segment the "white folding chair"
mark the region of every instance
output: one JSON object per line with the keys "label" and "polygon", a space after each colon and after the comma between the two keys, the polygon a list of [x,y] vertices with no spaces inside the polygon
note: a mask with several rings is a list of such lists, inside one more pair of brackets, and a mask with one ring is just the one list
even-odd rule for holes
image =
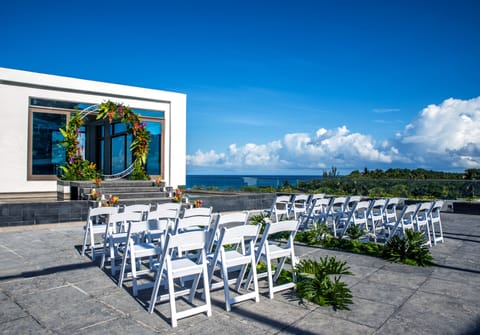
{"label": "white folding chair", "polygon": [[147,217],[148,229],[146,236],[147,241],[152,243],[159,241],[164,242],[164,239],[167,233],[175,228],[178,217],[178,211],[175,209],[165,209],[162,207],[158,208],[149,212]]}
{"label": "white folding chair", "polygon": [[[156,243],[144,242],[140,237],[146,234],[149,228],[149,221],[134,221],[132,220],[127,223],[128,227],[127,236],[127,242],[123,254],[119,278],[118,282],[118,286],[121,287],[125,278],[130,276],[132,280],[133,296],[138,296],[138,290],[152,287],[152,282],[142,285],[138,285],[138,278],[142,275],[149,274],[152,270],[151,262],[156,258],[157,262],[163,250],[161,243]],[[168,228],[168,221],[162,221],[156,227],[157,231],[162,228],[166,232]],[[144,266],[143,262],[147,257],[149,260],[148,266]],[[127,266],[131,270],[127,273]]]}
{"label": "white folding chair", "polygon": [[314,224],[326,224],[326,222],[331,201],[334,201],[330,198],[318,198],[320,199],[315,199],[312,205],[312,210],[311,214],[313,221]]}
{"label": "white folding chair", "polygon": [[[87,249],[90,249],[92,261],[96,258],[98,253],[98,249],[103,249],[103,236],[101,243],[97,243],[99,238],[98,239],[98,235],[104,235],[107,224],[109,215],[117,213],[119,208],[117,207],[101,207],[97,208],[89,208],[88,215],[86,223],[84,227],[84,234],[82,248],[82,256],[84,256]],[[90,241],[87,247],[87,242],[88,238]]]}
{"label": "white folding chair", "polygon": [[357,227],[364,231],[368,231],[368,211],[370,207],[370,201],[360,201],[354,203],[349,211],[345,212],[343,216],[337,219],[337,229],[340,230],[340,237],[346,234],[349,228],[352,224]]}
{"label": "white folding chair", "polygon": [[327,210],[326,217],[325,221],[327,225],[331,225],[331,228],[335,237],[337,237],[337,222],[340,217],[344,216],[346,203],[348,199],[347,197],[334,197],[330,202],[329,206]]}
{"label": "white folding chair", "polygon": [[206,249],[207,253],[212,252],[213,247],[219,239],[221,230],[223,227],[230,228],[232,227],[246,225],[248,221],[249,212],[235,212],[231,213],[220,213],[217,215],[213,225],[210,230],[208,241]]}
{"label": "white folding chair", "polygon": [[440,242],[444,243],[443,230],[440,215],[441,210],[443,206],[443,201],[439,200],[440,201],[435,201],[432,206],[429,216],[429,221],[431,228],[432,239],[435,246],[438,242]]}
{"label": "white folding chair", "polygon": [[275,219],[275,222],[279,222],[282,217],[289,218],[291,201],[291,196],[289,195],[277,195],[270,209],[265,211],[269,215],[272,220]]}
{"label": "white folding chair", "polygon": [[[174,235],[170,233],[167,235],[165,247],[158,266],[149,307],[149,312],[153,313],[156,303],[169,300],[170,304],[171,320],[172,327],[176,327],[178,319],[201,313],[206,312],[207,316],[211,316],[211,306],[207,264],[208,263],[205,251],[205,244],[207,241],[207,236],[205,231],[198,230],[196,231],[189,231]],[[178,312],[176,306],[176,297],[189,295],[189,303],[192,304],[201,276],[203,276],[203,296],[206,304],[197,306]],[[181,290],[175,290],[175,279],[185,277],[191,277],[195,278],[190,288],[181,287]],[[182,256],[174,251],[179,248],[185,251],[195,251],[199,252],[199,256],[195,260],[187,256]],[[160,287],[163,281],[167,281],[168,285],[168,294],[159,295]]]}
{"label": "white folding chair", "polygon": [[[286,259],[290,258],[292,270],[295,267],[296,263],[294,248],[294,238],[298,229],[299,221],[293,220],[287,220],[274,223],[267,223],[260,242],[256,249],[256,265],[262,260],[266,262],[267,271],[262,273],[257,274],[258,278],[262,278],[266,276],[268,278],[269,292],[269,298],[274,299],[274,293],[283,290],[295,287],[296,277],[295,273],[293,271],[293,282],[284,283],[277,285],[273,285],[277,281],[285,264]],[[271,239],[272,235],[283,232],[287,232],[289,233],[287,242],[283,244],[273,242]],[[253,280],[253,271],[251,269],[246,282],[245,288],[249,288]],[[272,268],[272,260],[278,260],[274,274]],[[243,272],[241,276],[243,279]]]}
{"label": "white folding chair", "polygon": [[356,195],[356,196],[348,196],[344,206],[344,212],[347,212],[352,211],[356,203],[360,202],[361,200],[361,196]]}
{"label": "white folding chair", "polygon": [[290,213],[293,212],[294,218],[294,220],[297,220],[301,215],[305,215],[306,214],[308,209],[309,199],[310,196],[306,194],[298,194],[293,196],[293,199],[291,204]]}
{"label": "white folding chair", "polygon": [[374,199],[371,203],[367,216],[370,223],[369,231],[376,236],[383,228],[384,216],[384,212],[386,203],[386,199]]}
{"label": "white folding chair", "polygon": [[140,212],[120,212],[109,216],[109,220],[104,232],[104,253],[103,251],[100,267],[104,268],[106,261],[110,261],[111,271],[112,276],[116,275],[117,270],[119,270],[120,266],[116,264],[117,260],[122,260],[122,255],[118,252],[126,246],[128,233],[124,229],[128,227],[129,222],[133,221],[138,222],[143,221],[143,214]]}
{"label": "white folding chair", "polygon": [[430,230],[429,217],[431,209],[434,203],[432,202],[424,202],[419,204],[417,211],[415,215],[415,230],[420,232],[424,235],[426,242],[427,246],[432,246]]}
{"label": "white folding chair", "polygon": [[394,224],[397,220],[397,212],[396,210],[400,200],[399,198],[389,198],[391,199],[387,199],[384,212],[384,224],[386,225],[390,225]]}
{"label": "white folding chair", "polygon": [[386,223],[387,232],[386,243],[394,236],[398,234],[405,238],[405,230],[410,229],[414,230],[416,228],[414,227],[415,221],[415,217],[419,204],[412,204],[404,207],[397,219],[396,223]]}
{"label": "white folding chair", "polygon": [[[208,271],[209,275],[210,289],[214,289],[220,287],[224,287],[225,302],[227,311],[231,311],[231,305],[245,300],[254,299],[257,303],[259,300],[259,295],[258,282],[256,270],[255,253],[254,246],[262,225],[242,225],[228,228],[224,226],[221,230],[220,236],[216,246],[215,252],[209,261]],[[255,290],[244,293],[239,292],[243,278],[241,269],[246,268],[247,264],[251,266],[252,272],[252,279]],[[218,265],[224,282],[218,281],[214,283],[214,273]],[[237,294],[235,297],[231,296],[230,284],[235,284],[234,290]],[[237,277],[230,279],[229,273],[237,272]],[[232,245],[237,246],[232,248]]]}

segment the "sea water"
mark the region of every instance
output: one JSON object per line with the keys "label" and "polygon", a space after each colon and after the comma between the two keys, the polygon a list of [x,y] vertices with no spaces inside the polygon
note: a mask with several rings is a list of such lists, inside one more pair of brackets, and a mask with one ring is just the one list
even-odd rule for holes
{"label": "sea water", "polygon": [[300,182],[307,182],[316,179],[321,179],[321,176],[308,175],[186,175],[186,188],[193,188],[191,187],[207,189],[212,188],[221,190],[230,189],[240,190],[243,187],[249,186],[258,187],[270,187],[277,188],[286,184],[287,183],[292,186],[296,186]]}

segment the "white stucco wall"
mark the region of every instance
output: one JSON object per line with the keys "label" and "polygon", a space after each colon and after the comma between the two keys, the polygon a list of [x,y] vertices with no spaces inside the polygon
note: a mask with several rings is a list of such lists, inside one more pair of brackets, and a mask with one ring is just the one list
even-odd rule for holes
{"label": "white stucco wall", "polygon": [[186,164],[186,94],[93,81],[0,68],[0,118],[1,122],[0,139],[0,193],[23,192],[43,192],[56,191],[56,181],[27,181],[28,147],[28,110],[30,97],[86,103],[98,104],[108,100],[125,104],[132,108],[165,111],[164,148],[164,178],[167,184],[174,187],[185,184]]}

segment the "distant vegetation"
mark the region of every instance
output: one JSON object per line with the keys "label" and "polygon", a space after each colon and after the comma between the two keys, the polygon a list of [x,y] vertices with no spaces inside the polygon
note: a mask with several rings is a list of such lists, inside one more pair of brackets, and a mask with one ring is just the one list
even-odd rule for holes
{"label": "distant vegetation", "polygon": [[360,195],[374,197],[401,197],[417,199],[444,199],[477,198],[480,191],[480,169],[469,169],[462,173],[439,172],[422,169],[411,170],[407,169],[370,170],[366,168],[362,171],[355,170],[346,176],[338,176],[336,167],[332,167],[331,171],[324,173],[322,178],[299,183],[295,187],[286,182],[279,188],[267,187],[260,188],[250,186],[242,188],[242,191],[255,192],[290,192],[323,193],[331,195]]}

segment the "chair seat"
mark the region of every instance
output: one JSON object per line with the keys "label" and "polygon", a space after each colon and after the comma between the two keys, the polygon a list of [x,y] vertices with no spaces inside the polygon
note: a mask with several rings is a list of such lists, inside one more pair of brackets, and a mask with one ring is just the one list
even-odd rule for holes
{"label": "chair seat", "polygon": [[134,252],[137,258],[138,257],[143,257],[148,256],[159,255],[161,252],[162,248],[152,243],[142,243],[134,245]]}
{"label": "chair seat", "polygon": [[291,250],[289,249],[285,249],[277,245],[273,244],[269,244],[268,246],[270,255],[272,258],[278,258],[286,256],[288,256],[291,254]]}
{"label": "chair seat", "polygon": [[[230,267],[247,264],[251,259],[251,255],[244,255],[235,250],[230,250],[225,252],[226,262],[229,266]],[[220,262],[221,264],[221,259]]]}
{"label": "chair seat", "polygon": [[172,274],[174,278],[180,277],[201,273],[202,269],[202,265],[198,264],[191,260],[187,258],[182,258],[178,259],[172,260]]}

